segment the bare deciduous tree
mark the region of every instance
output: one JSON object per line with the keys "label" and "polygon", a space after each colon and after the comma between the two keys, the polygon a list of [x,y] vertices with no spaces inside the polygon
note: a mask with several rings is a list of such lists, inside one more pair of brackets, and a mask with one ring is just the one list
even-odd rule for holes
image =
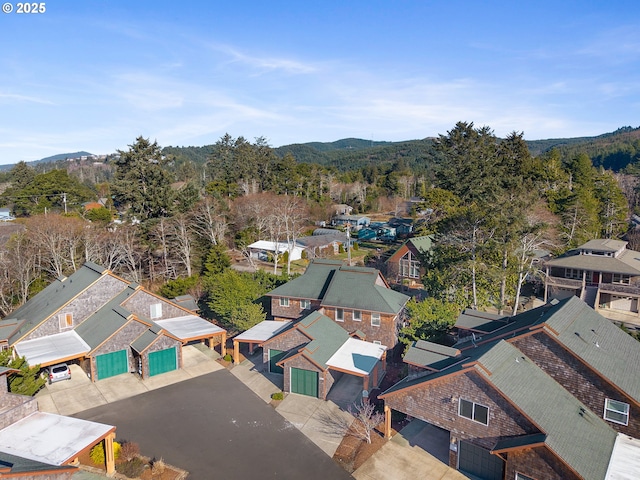
{"label": "bare deciduous tree", "polygon": [[349,412],[355,417],[355,421],[351,425],[347,433],[361,440],[371,443],[371,436],[376,427],[384,421],[384,414],[376,412],[374,404],[364,400],[359,403],[349,408]]}

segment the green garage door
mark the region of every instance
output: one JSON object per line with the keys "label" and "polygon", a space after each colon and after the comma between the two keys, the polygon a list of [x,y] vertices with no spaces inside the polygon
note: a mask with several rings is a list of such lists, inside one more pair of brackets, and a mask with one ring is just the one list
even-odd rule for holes
{"label": "green garage door", "polygon": [[176,346],[171,348],[149,353],[149,375],[152,376],[175,370],[177,369],[177,355]]}
{"label": "green garage door", "polygon": [[292,393],[297,393],[318,398],[318,374],[317,372],[294,368],[292,366],[290,376],[290,389]]}
{"label": "green garage door", "polygon": [[463,472],[471,474],[483,480],[503,480],[504,462],[498,455],[492,455],[488,450],[473,444],[461,441],[459,455],[459,470]]}
{"label": "green garage door", "polygon": [[97,378],[98,380],[107,378],[124,373],[128,373],[129,369],[127,350],[121,350],[110,353],[96,356],[96,360]]}
{"label": "green garage door", "polygon": [[269,372],[273,373],[284,374],[284,368],[275,364],[285,356],[286,352],[274,349],[269,349]]}

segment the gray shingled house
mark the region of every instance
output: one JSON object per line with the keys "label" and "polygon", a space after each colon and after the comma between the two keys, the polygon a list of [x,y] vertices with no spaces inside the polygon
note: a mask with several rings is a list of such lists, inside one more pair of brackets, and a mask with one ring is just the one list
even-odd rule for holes
{"label": "gray shingled house", "polygon": [[640,477],[640,393],[640,384],[637,380],[637,370],[640,365],[640,344],[573,295],[512,317],[500,317],[469,311],[460,316],[456,325],[461,332],[471,332],[451,348],[424,342],[415,342],[404,357],[412,368],[412,375],[383,393],[389,428],[391,409],[400,411],[445,430],[449,437],[449,465],[483,479],[607,479]]}
{"label": "gray shingled house", "polygon": [[182,346],[190,342],[208,340],[210,348],[220,343],[223,356],[226,339],[225,330],[195,315],[192,311],[148,291],[140,285],[129,282],[93,263],[88,262],[69,277],[56,280],[0,322],[0,348],[13,348],[17,355],[26,357],[29,364],[43,367],[63,362],[77,362],[94,381],[129,372],[138,372],[143,378],[182,368]]}

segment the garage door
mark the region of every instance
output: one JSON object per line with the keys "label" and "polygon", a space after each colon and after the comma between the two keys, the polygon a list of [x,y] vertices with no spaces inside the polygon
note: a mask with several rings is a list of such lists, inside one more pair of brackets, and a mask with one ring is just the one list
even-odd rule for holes
{"label": "garage door", "polygon": [[471,474],[483,480],[503,480],[504,461],[499,456],[491,454],[487,449],[465,442],[461,441],[459,452],[459,470],[466,473]]}
{"label": "garage door", "polygon": [[122,350],[114,352],[96,356],[96,361],[97,379],[103,379],[128,372],[129,370],[127,350]]}
{"label": "garage door", "polygon": [[291,368],[290,388],[292,393],[297,393],[314,397],[318,397],[318,373],[316,372],[295,368]]}
{"label": "garage door", "polygon": [[149,353],[149,375],[152,376],[175,370],[177,369],[177,351],[175,346],[171,348]]}
{"label": "garage door", "polygon": [[273,373],[284,374],[284,368],[275,364],[282,359],[286,353],[282,351],[274,349],[269,349],[269,372]]}

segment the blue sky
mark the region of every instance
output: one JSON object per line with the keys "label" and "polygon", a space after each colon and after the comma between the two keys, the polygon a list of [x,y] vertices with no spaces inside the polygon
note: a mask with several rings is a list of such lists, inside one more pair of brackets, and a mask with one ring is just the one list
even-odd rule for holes
{"label": "blue sky", "polygon": [[14,12],[0,15],[0,164],[39,159],[53,154],[83,150],[99,154],[124,149],[140,135],[154,139],[163,147],[214,144],[224,133],[248,139],[264,136],[272,146],[313,141],[332,141],[348,137],[395,141],[443,135],[461,120],[489,126],[500,136],[523,130],[526,139],[590,136],[640,124],[640,2],[636,1],[486,1],[276,1],[50,0],[43,14],[18,14]]}

